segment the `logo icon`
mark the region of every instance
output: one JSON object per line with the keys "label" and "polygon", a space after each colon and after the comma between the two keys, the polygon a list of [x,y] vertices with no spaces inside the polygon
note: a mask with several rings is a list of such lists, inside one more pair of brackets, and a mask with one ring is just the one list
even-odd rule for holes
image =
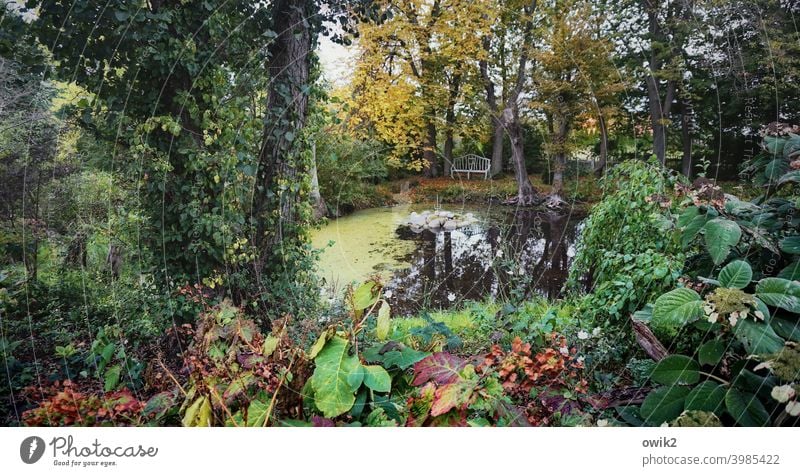
{"label": "logo icon", "polygon": [[37,436],[31,436],[23,440],[20,446],[20,456],[23,462],[27,464],[33,464],[39,461],[43,455],[45,450],[45,443],[43,439]]}

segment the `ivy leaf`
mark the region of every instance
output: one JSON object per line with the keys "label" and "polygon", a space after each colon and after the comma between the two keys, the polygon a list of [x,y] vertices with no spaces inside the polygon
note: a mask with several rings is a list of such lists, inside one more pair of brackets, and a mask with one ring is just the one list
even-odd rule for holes
{"label": "ivy leaf", "polygon": [[800,313],[800,283],[781,278],[765,278],[759,281],[756,290],[756,296],[768,305],[778,307],[796,313]]}
{"label": "ivy leaf", "polygon": [[725,402],[727,411],[736,421],[740,426],[749,427],[757,427],[766,426],[769,422],[769,414],[760,401],[752,394],[742,392],[734,388],[730,388],[725,397]]}
{"label": "ivy leaf", "polygon": [[775,332],[770,325],[764,322],[756,322],[749,318],[738,320],[734,332],[736,337],[743,345],[748,353],[753,354],[768,354],[777,352],[783,348],[785,342]]}
{"label": "ivy leaf", "polygon": [[700,365],[709,365],[714,366],[720,361],[725,352],[726,346],[723,342],[718,339],[709,341],[700,346],[698,350],[698,358]]}
{"label": "ivy leaf", "polygon": [[795,235],[784,238],[780,243],[780,249],[786,253],[793,254],[800,254],[800,236]]}
{"label": "ivy leaf", "polygon": [[678,417],[683,411],[686,398],[690,391],[687,387],[673,386],[671,387],[664,387],[654,390],[646,397],[641,406],[640,411],[640,415],[646,422],[656,425],[672,420]]}
{"label": "ivy leaf", "polygon": [[728,264],[720,271],[719,278],[720,285],[727,288],[743,289],[749,284],[752,279],[753,274],[751,266],[745,261],[739,259]]}
{"label": "ivy leaf", "polygon": [[738,224],[733,221],[721,218],[714,218],[706,223],[704,227],[705,233],[704,237],[706,248],[711,256],[714,263],[717,265],[723,262],[730,252],[733,247],[738,243],[741,237],[741,229]]}
{"label": "ivy leaf", "polygon": [[456,381],[460,379],[459,371],[465,367],[466,362],[461,358],[445,352],[439,352],[433,354],[418,362],[414,366],[414,379],[412,383],[416,387],[430,381],[440,385],[445,385]]}
{"label": "ivy leaf", "polygon": [[666,385],[690,385],[698,382],[700,378],[699,370],[700,366],[695,360],[683,355],[671,355],[661,360],[654,366],[651,377],[653,381]]}
{"label": "ivy leaf", "polygon": [[388,338],[391,326],[390,315],[390,308],[389,304],[385,301],[383,301],[379,309],[377,318],[376,329],[376,336],[378,340],[385,340]]}
{"label": "ivy leaf", "polygon": [[382,367],[378,365],[367,365],[362,367],[364,370],[364,376],[363,383],[372,390],[378,392],[390,392],[391,388],[391,378],[387,371]]}
{"label": "ivy leaf", "polygon": [[349,342],[345,339],[335,335],[325,345],[315,359],[316,368],[311,378],[312,387],[314,391],[316,405],[326,418],[333,418],[347,412],[353,405],[355,401],[355,393],[363,378],[360,361],[356,355],[349,355]]}
{"label": "ivy leaf", "polygon": [[664,294],[657,299],[653,308],[652,323],[658,327],[667,328],[678,328],[685,324],[693,321],[699,318],[703,313],[701,296],[693,290],[686,288],[679,288]]}
{"label": "ivy leaf", "polygon": [[713,412],[719,415],[724,410],[724,402],[726,394],[726,387],[709,381],[704,381],[690,391],[685,401],[685,410],[693,410]]}

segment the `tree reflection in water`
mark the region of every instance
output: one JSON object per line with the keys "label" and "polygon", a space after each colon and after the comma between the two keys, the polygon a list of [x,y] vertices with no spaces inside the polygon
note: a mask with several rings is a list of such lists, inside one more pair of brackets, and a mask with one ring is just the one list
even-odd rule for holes
{"label": "tree reflection in water", "polygon": [[492,222],[486,219],[460,230],[433,232],[426,230],[416,233],[402,226],[397,229],[397,238],[405,240],[413,240],[417,246],[405,260],[412,266],[395,272],[387,287],[392,290],[391,304],[395,315],[409,315],[424,309],[448,308],[465,300],[479,300],[504,294],[513,286],[522,286],[526,295],[539,294],[552,299],[558,297],[566,279],[575,244],[579,219],[575,217],[530,210],[517,210],[513,213],[505,213]]}

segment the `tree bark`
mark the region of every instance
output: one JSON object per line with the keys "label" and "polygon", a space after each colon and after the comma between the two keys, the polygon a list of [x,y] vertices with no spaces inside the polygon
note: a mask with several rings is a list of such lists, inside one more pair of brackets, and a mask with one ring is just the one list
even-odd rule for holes
{"label": "tree bark", "polygon": [[456,119],[455,111],[455,107],[460,91],[461,78],[460,74],[456,73],[449,82],[449,94],[446,115],[446,134],[444,148],[444,176],[449,176],[452,164],[454,144],[454,131]]}
{"label": "tree bark", "polygon": [[436,151],[437,147],[437,133],[436,126],[432,119],[426,120],[426,133],[423,151],[423,158],[425,162],[424,173],[426,177],[437,177],[437,155]]}
{"label": "tree bark", "polygon": [[[498,106],[494,83],[489,74],[487,60],[480,60],[479,66],[486,93],[486,100],[493,130],[492,151],[490,166],[490,176],[494,176],[502,172],[503,166],[503,143],[505,132],[502,120],[499,116]],[[483,41],[484,48],[488,53],[491,49],[490,39],[487,36]]]}
{"label": "tree bark", "polygon": [[608,145],[608,132],[606,120],[602,111],[598,116],[598,121],[600,132],[600,158],[594,169],[594,173],[596,177],[600,178],[603,174],[607,165]]}
{"label": "tree bark", "polygon": [[650,115],[653,140],[653,153],[662,165],[666,163],[667,122],[670,116],[670,112],[676,89],[676,82],[670,79],[666,81],[663,103],[660,81],[656,76],[662,69],[664,63],[661,50],[667,40],[666,35],[659,24],[658,15],[661,2],[654,0],[645,0],[645,8],[647,12],[650,37],[650,47],[649,70],[646,80],[648,95],[648,103]]}
{"label": "tree bark", "polygon": [[501,173],[503,169],[503,162],[504,140],[505,130],[502,122],[493,116],[492,123],[494,131],[492,143],[492,153],[490,167],[490,175],[494,176]]}
{"label": "tree bark", "polygon": [[[256,265],[258,275],[272,251],[284,241],[295,239],[293,232],[299,195],[295,187],[279,187],[280,183],[295,184],[307,171],[298,161],[296,140],[305,123],[308,98],[306,87],[309,80],[309,59],[311,51],[311,34],[308,21],[308,2],[304,0],[276,0],[273,6],[273,29],[278,35],[268,48],[269,53],[268,72],[270,80],[262,143],[259,156],[259,172],[257,178],[257,189],[253,199],[253,216],[257,222],[254,243],[261,253]],[[276,208],[281,216],[273,227],[271,216]]]}
{"label": "tree bark", "polygon": [[687,178],[691,178],[692,172],[692,157],[693,135],[692,131],[693,127],[693,111],[690,103],[688,103],[686,99],[683,99],[681,103],[681,117],[682,139],[683,152],[681,166],[681,171]]}

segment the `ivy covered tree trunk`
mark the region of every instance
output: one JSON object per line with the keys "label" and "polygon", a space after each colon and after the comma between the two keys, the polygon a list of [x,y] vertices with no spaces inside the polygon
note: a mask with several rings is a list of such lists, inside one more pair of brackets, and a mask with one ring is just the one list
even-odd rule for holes
{"label": "ivy covered tree trunk", "polygon": [[432,119],[428,119],[425,129],[426,133],[423,151],[423,158],[425,162],[424,173],[426,177],[437,177],[437,143],[436,139],[437,135],[436,126]]}
{"label": "ivy covered tree trunk", "polygon": [[307,88],[309,81],[310,57],[312,41],[308,18],[310,14],[310,2],[306,0],[277,0],[273,6],[273,30],[277,36],[269,46],[268,72],[270,79],[256,187],[253,199],[252,215],[256,221],[254,243],[259,253],[255,268],[258,284],[275,286],[269,274],[284,271],[287,261],[297,258],[288,254],[301,238],[301,226],[307,218],[300,213],[300,196],[308,171],[299,150],[299,135],[305,124],[308,100]]}
{"label": "ivy covered tree trunk", "polygon": [[692,169],[692,149],[693,135],[692,131],[693,127],[693,113],[691,105],[686,99],[681,102],[681,120],[682,142],[683,151],[681,165],[681,170],[682,174],[691,179]]}
{"label": "ivy covered tree trunk", "polygon": [[556,114],[554,118],[553,137],[553,145],[555,150],[554,157],[554,170],[552,187],[548,203],[548,207],[555,208],[559,208],[565,204],[562,198],[564,178],[563,177],[566,166],[567,154],[567,140],[570,126],[568,117],[563,114]]}

